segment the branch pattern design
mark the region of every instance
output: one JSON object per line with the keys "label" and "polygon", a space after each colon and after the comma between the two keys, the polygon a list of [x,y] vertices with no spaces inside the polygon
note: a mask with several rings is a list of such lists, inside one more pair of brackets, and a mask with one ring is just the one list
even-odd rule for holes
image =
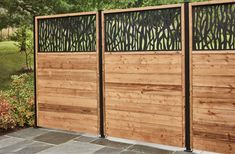
{"label": "branch pattern design", "polygon": [[168,9],[163,9],[142,11],[115,13],[105,14],[104,19],[105,17],[105,50],[108,51],[162,51],[177,50],[181,50],[181,8],[170,8]]}
{"label": "branch pattern design", "polygon": [[221,4],[205,6],[194,6],[193,9],[193,49],[196,50],[235,50],[235,3],[231,3],[229,4]]}
{"label": "branch pattern design", "polygon": [[57,18],[39,19],[38,24],[38,42],[39,52],[68,52],[77,51],[75,52],[95,51],[96,49],[96,16],[94,15],[85,15],[81,16],[61,17]]}

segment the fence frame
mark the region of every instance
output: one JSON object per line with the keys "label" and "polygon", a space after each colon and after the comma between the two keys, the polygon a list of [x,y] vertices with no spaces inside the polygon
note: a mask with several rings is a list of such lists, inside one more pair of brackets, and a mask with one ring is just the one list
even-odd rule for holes
{"label": "fence frame", "polygon": [[[38,103],[37,98],[38,94],[37,89],[38,85],[37,80],[37,55],[40,54],[42,55],[47,54],[59,54],[63,55],[72,54],[70,55],[77,54],[81,54],[81,55],[85,53],[89,55],[89,54],[93,54],[96,53],[97,61],[97,69],[96,73],[97,79],[96,84],[97,82],[96,90],[97,88],[97,115],[98,119],[97,120],[97,124],[98,128],[97,129],[97,134],[100,134],[102,138],[103,137],[104,137],[101,132],[102,132],[103,127],[98,127],[100,126],[102,121],[99,117],[103,116],[102,115],[100,111],[103,111],[99,109],[103,106],[102,105],[100,100],[103,96],[101,92],[100,94],[99,88],[101,83],[100,82],[100,62],[99,62],[102,57],[100,59],[100,52],[101,54],[100,46],[101,48],[100,35],[100,30],[99,26],[100,22],[99,21],[100,17],[98,12],[95,11],[91,12],[86,12],[72,13],[60,14],[52,15],[38,16],[34,16],[34,23],[33,21],[34,27],[34,92],[35,98],[34,96],[35,114],[35,120],[34,127],[36,128],[40,128],[40,126],[38,126]],[[38,43],[38,20],[41,19],[47,19],[54,18],[67,17],[82,16],[85,15],[95,15],[96,17],[96,24],[95,22],[96,28],[96,49],[94,52],[88,51],[76,52],[72,51],[68,52],[69,51],[50,52],[52,51],[39,52]]]}
{"label": "fence frame", "polygon": [[[181,57],[182,65],[182,101],[185,105],[186,98],[186,94],[187,94],[189,99],[189,96],[185,89],[185,85],[187,81],[185,81],[186,78],[184,70],[185,70],[185,63],[186,59],[185,55],[186,49],[187,51],[185,44],[187,37],[188,33],[185,32],[185,27],[188,21],[187,20],[185,14],[185,12],[187,8],[185,8],[185,3],[181,3],[183,4],[172,4],[168,5],[152,6],[136,8],[123,9],[107,10],[102,11],[102,40],[102,46],[103,60],[103,64],[104,64],[105,55],[118,55],[122,54],[127,55],[134,55],[138,54],[139,55],[145,54],[158,55],[169,55],[180,54],[182,58]],[[181,18],[181,48],[180,50],[162,51],[161,50],[155,51],[124,51],[126,52],[120,51],[116,51],[114,52],[105,50],[105,33],[104,18],[105,14],[122,13],[131,12],[142,11],[157,10],[166,9],[170,9],[173,8],[180,8]],[[183,125],[182,129],[183,135],[182,142],[183,140],[183,145],[185,145],[186,150],[184,151],[191,151],[190,144],[189,142],[186,146],[186,144],[190,139],[190,134],[189,136],[190,130],[186,132],[190,124],[183,121]],[[189,100],[187,104],[184,108],[184,104],[182,107],[182,111],[183,111],[182,115],[182,119],[188,118],[184,115],[189,113]],[[104,112],[104,132],[106,132],[106,118],[105,114],[106,112]],[[105,85],[103,80],[103,91],[105,91]],[[103,71],[105,72],[105,68],[103,65]],[[105,80],[105,76],[103,73],[103,77]],[[104,101],[104,108],[106,102]],[[104,95],[104,100],[105,100],[105,96]],[[187,73],[189,73],[188,70]],[[105,111],[105,107],[104,110]]]}

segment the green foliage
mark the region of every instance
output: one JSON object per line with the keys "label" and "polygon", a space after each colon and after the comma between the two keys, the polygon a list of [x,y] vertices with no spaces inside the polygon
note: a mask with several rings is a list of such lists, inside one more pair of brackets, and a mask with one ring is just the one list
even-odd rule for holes
{"label": "green foliage", "polygon": [[10,103],[12,107],[12,114],[18,126],[32,126],[34,123],[34,79],[32,74],[23,74],[21,75],[13,75],[12,78],[12,82],[10,86],[10,90],[7,90],[6,93],[7,99]]}
{"label": "green foliage", "polygon": [[[76,12],[91,11],[95,11],[101,9],[114,9],[129,8],[136,7],[149,6],[167,4],[172,4],[181,3],[186,0],[39,0],[41,1],[35,0],[0,0],[0,20],[5,22],[0,22],[0,30],[5,27],[10,26],[15,27],[19,27],[23,25],[32,25],[33,21],[33,16],[40,15],[52,14],[65,13]],[[197,1],[206,1],[204,0],[188,0],[192,2]]]}
{"label": "green foliage", "polygon": [[26,68],[27,70],[31,70],[32,69],[31,65],[32,67],[32,58],[34,50],[33,33],[29,27],[25,26],[20,26],[22,27],[18,28],[13,37],[13,40],[17,42],[16,46],[17,44],[18,48],[19,46],[20,52],[24,53],[25,57],[25,62]]}

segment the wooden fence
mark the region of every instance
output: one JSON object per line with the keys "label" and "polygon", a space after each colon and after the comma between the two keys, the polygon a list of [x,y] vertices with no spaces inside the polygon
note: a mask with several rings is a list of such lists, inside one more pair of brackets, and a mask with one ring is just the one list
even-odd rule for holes
{"label": "wooden fence", "polygon": [[190,4],[190,34],[191,42],[190,46],[191,60],[191,111],[192,116],[191,120],[192,124],[192,132],[191,136],[192,140],[192,148],[219,152],[222,153],[235,153],[235,73],[235,7],[235,3],[207,2],[202,3],[194,3]]}
{"label": "wooden fence", "polygon": [[132,139],[173,146],[184,147],[188,150],[195,149],[227,153],[235,153],[235,91],[235,0],[220,2],[203,2],[117,10],[47,16],[35,17],[36,73],[36,88],[37,126],[93,133],[98,135]]}
{"label": "wooden fence", "polygon": [[[184,35],[182,35],[184,18],[182,15],[183,9],[183,5],[171,5],[167,6],[154,7],[143,9],[132,9],[112,11],[104,11],[103,14],[104,27],[103,31],[104,55],[104,63],[105,115],[105,131],[108,136],[141,140],[162,144],[172,145],[182,147],[184,142],[184,131],[183,116],[184,118],[183,84],[184,50],[181,45]],[[158,33],[166,31],[171,31],[170,26],[174,25],[176,23],[174,30],[175,34],[166,33],[162,39],[158,37]],[[165,16],[176,16],[168,21],[169,27],[164,28],[165,20]],[[163,27],[160,30],[152,25],[158,25]],[[147,17],[149,23],[143,24],[146,19],[143,17]],[[137,30],[142,28],[146,33]],[[154,31],[156,35],[151,35],[151,31]],[[168,45],[167,42],[173,42],[172,45]],[[117,27],[116,33],[112,30]],[[118,43],[114,40],[121,39]],[[155,18],[160,18],[157,22]],[[158,46],[157,42],[162,42]],[[150,40],[154,40],[150,44]]]}
{"label": "wooden fence", "polygon": [[[96,40],[98,35],[97,24],[98,24],[97,17],[98,13],[92,13],[81,13],[65,15],[60,15],[41,17],[36,17],[36,44],[36,68],[37,114],[37,125],[44,127],[86,132],[98,134],[99,132],[99,119],[98,100],[99,96],[98,85],[99,81],[98,70],[98,53]],[[90,37],[90,42],[85,41],[85,37]],[[78,23],[84,23],[79,25]]]}

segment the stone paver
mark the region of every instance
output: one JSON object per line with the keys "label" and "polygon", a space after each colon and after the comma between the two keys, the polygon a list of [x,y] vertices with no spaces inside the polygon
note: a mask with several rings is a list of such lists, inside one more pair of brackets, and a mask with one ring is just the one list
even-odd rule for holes
{"label": "stone paver", "polygon": [[[160,148],[171,149],[171,147],[165,147],[158,145],[149,144],[138,142],[130,142],[119,140],[113,141],[116,139],[106,139],[100,138],[93,136],[88,135],[90,134],[84,134],[73,132],[63,131],[51,129],[45,129],[37,128],[38,129],[30,128],[22,130],[16,132],[1,136],[0,137],[0,154],[190,154],[183,151],[177,151],[173,147],[172,150],[164,150]],[[206,152],[195,152],[195,154],[201,153],[206,154]]]}
{"label": "stone paver", "polygon": [[79,137],[74,139],[75,141],[86,142],[90,142],[98,139],[98,138],[86,136],[81,136]]}
{"label": "stone paver", "polygon": [[52,145],[49,145],[45,143],[39,142],[35,142],[30,145],[26,146],[20,150],[19,150],[15,153],[24,154],[34,154],[46,149],[53,147]]}
{"label": "stone paver", "polygon": [[100,139],[96,140],[91,142],[91,143],[105,146],[110,147],[116,148],[125,149],[131,146],[132,144],[123,143],[109,140],[107,139]]}
{"label": "stone paver", "polygon": [[0,140],[0,148],[4,148],[5,147],[10,146],[19,142],[24,141],[24,139],[20,138],[13,137],[10,137]]}
{"label": "stone paver", "polygon": [[126,150],[124,151],[123,151],[119,154],[144,154],[141,152],[139,152]]}
{"label": "stone paver", "polygon": [[145,153],[152,154],[157,154],[155,153],[164,154],[172,154],[175,152],[173,151],[164,150],[152,147],[141,145],[134,145],[128,148],[129,151],[132,151]]}
{"label": "stone paver", "polygon": [[77,137],[78,137],[78,135],[70,134],[61,132],[57,132],[53,131],[54,132],[48,132],[33,139],[36,141],[39,141],[48,143],[53,144],[59,144],[64,143],[68,141]]}
{"label": "stone paver", "polygon": [[64,143],[58,146],[53,147],[43,151],[42,151],[37,154],[93,154],[94,152],[99,150],[103,148],[103,146],[92,144],[84,142],[74,141],[70,141],[65,143]]}
{"label": "stone paver", "polygon": [[123,149],[115,148],[105,147],[93,153],[94,154],[119,154],[122,150]]}
{"label": "stone paver", "polygon": [[10,137],[4,135],[2,136],[0,136],[0,140],[2,140]]}
{"label": "stone paver", "polygon": [[173,153],[176,154],[197,154],[193,152],[194,153],[190,152],[181,151],[177,151]]}
{"label": "stone paver", "polygon": [[19,131],[8,134],[8,136],[19,137],[19,138],[32,139],[40,135],[47,133],[48,131],[44,129],[43,129],[27,128],[25,129],[19,130]]}
{"label": "stone paver", "polygon": [[10,145],[0,149],[0,153],[15,152],[19,150],[20,150],[26,146],[27,146],[33,143],[33,141],[31,140],[23,140],[25,141],[18,142],[14,144]]}
{"label": "stone paver", "polygon": [[[51,129],[46,129],[49,130],[47,131],[58,132],[70,134],[77,135],[79,136],[85,133],[80,132],[69,131],[65,130]],[[45,129],[46,128],[39,128],[41,129]]]}

